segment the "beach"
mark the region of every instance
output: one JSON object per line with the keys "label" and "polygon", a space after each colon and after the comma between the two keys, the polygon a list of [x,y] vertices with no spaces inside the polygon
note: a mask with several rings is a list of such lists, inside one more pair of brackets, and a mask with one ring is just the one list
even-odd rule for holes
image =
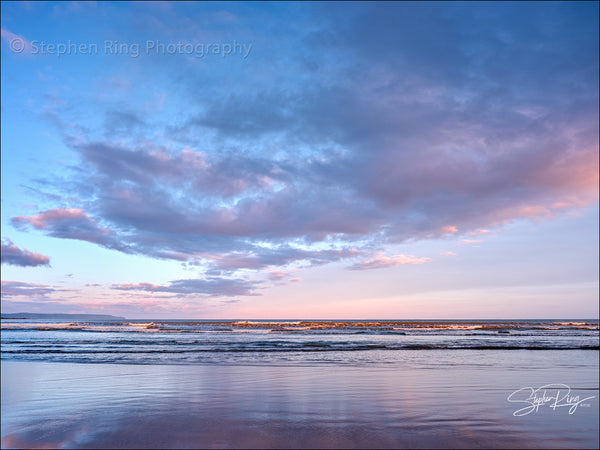
{"label": "beach", "polygon": [[[2,448],[598,448],[598,352],[592,350],[437,350],[371,351],[368,360],[311,362],[292,358],[275,363],[161,364],[80,363],[2,360]],[[528,404],[509,402],[507,397],[520,388],[540,386],[560,382],[581,398],[593,397],[579,404],[571,415],[568,407],[551,408],[548,402],[529,414],[518,416],[512,414]]]}

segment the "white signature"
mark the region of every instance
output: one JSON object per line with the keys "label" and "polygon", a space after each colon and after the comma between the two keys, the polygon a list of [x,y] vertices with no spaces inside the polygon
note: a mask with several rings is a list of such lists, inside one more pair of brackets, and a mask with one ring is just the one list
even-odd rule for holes
{"label": "white signature", "polygon": [[587,400],[595,398],[595,396],[581,398],[577,395],[571,395],[571,389],[568,385],[557,383],[555,384],[548,384],[538,388],[526,387],[517,390],[510,394],[507,399],[509,402],[526,404],[526,406],[513,412],[513,416],[523,416],[538,411],[541,406],[547,405],[554,410],[561,407],[568,407],[568,412],[572,415],[576,411],[578,406],[590,406],[581,404]]}

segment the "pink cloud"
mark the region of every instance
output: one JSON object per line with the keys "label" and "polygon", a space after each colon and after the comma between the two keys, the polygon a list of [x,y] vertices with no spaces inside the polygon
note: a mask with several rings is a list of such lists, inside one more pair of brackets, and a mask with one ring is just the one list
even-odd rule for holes
{"label": "pink cloud", "polygon": [[97,222],[88,216],[82,209],[57,208],[46,211],[34,216],[18,216],[11,219],[12,224],[17,228],[23,230],[29,225],[40,230],[44,230],[51,236],[59,238],[82,240],[98,244],[105,247],[115,249],[129,254],[131,250],[127,245],[122,243],[118,240],[115,232],[107,228],[100,227]]}
{"label": "pink cloud", "polygon": [[287,271],[281,270],[269,270],[268,277],[269,280],[273,281],[275,285],[287,285],[301,281],[301,278],[297,277],[293,277],[291,273]]}
{"label": "pink cloud", "polygon": [[445,226],[440,229],[440,233],[445,234],[453,234],[458,232],[458,228],[455,226]]}
{"label": "pink cloud", "polygon": [[289,275],[286,271],[280,270],[270,270],[269,273],[269,279],[273,280],[274,281],[279,281],[289,276]]}
{"label": "pink cloud", "polygon": [[484,241],[480,239],[461,239],[461,242],[467,244],[469,244],[480,243]]}
{"label": "pink cloud", "polygon": [[431,260],[431,258],[425,257],[420,258],[410,255],[399,255],[388,257],[383,255],[373,259],[360,262],[348,267],[351,270],[366,270],[386,268],[396,267],[400,265],[409,264],[420,264],[425,263]]}
{"label": "pink cloud", "polygon": [[26,249],[21,249],[15,245],[13,243],[10,239],[6,238],[6,244],[3,239],[1,243],[1,263],[25,267],[28,266],[32,267],[37,266],[49,266],[50,258],[42,254],[31,252]]}
{"label": "pink cloud", "polygon": [[480,230],[476,230],[469,232],[470,237],[471,236],[476,236],[484,234],[490,234],[491,232],[490,230],[484,229],[478,229]]}
{"label": "pink cloud", "polygon": [[71,221],[82,221],[96,227],[96,223],[88,217],[86,213],[81,209],[58,208],[60,209],[52,209],[34,216],[24,217],[26,216],[20,216],[13,218],[13,221],[17,223],[24,222],[28,222],[36,228],[39,229],[48,229],[52,224]]}

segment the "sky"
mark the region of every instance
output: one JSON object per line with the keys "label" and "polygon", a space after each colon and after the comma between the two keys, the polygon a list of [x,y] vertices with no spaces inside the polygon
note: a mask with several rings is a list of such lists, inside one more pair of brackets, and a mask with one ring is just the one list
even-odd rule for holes
{"label": "sky", "polygon": [[91,313],[139,318],[360,319],[597,318],[599,286],[599,119],[598,2],[334,3],[308,2],[172,2],[1,2],[1,174],[2,312]]}

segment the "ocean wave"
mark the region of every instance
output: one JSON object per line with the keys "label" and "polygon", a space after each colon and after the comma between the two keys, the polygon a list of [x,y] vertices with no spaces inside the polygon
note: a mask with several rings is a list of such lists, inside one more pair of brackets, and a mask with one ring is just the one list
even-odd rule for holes
{"label": "ocean wave", "polygon": [[9,350],[2,350],[2,354],[152,354],[156,353],[165,354],[198,353],[252,353],[275,352],[345,352],[379,350],[389,351],[410,350],[600,350],[600,345],[576,345],[566,346],[526,344],[520,345],[490,345],[474,344],[470,345],[422,344],[391,345],[379,344],[363,344],[347,346],[341,346],[322,343],[306,343],[301,345],[283,346],[266,346],[262,348],[258,346],[240,346],[188,349],[177,348],[153,349],[117,349],[113,348],[99,349],[56,349],[44,347]]}
{"label": "ocean wave", "polygon": [[24,322],[2,319],[1,324],[2,329],[27,328],[64,328],[81,327],[103,329],[139,329],[143,330],[154,329],[162,330],[173,329],[201,329],[205,330],[236,329],[275,329],[298,330],[332,330],[336,329],[359,330],[363,329],[386,330],[431,330],[435,331],[444,330],[453,330],[466,331],[470,330],[529,329],[572,328],[589,327],[596,330],[599,326],[598,322],[584,321],[468,321],[401,321],[397,320],[375,321],[333,321],[329,320],[269,321],[183,321],[165,320],[143,321],[97,321],[61,322]]}

